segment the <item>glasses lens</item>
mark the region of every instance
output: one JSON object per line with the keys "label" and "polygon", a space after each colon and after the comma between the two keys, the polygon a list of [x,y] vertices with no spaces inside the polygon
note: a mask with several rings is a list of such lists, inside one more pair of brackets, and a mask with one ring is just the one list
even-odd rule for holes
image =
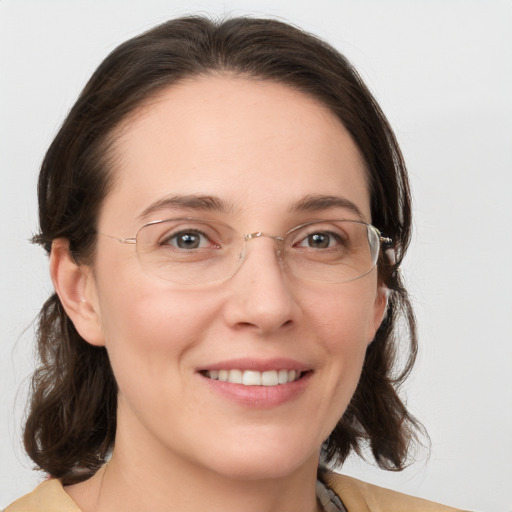
{"label": "glasses lens", "polygon": [[[137,251],[141,264],[146,272],[174,283],[186,285],[200,285],[223,281],[234,275],[243,260],[246,243],[241,235],[225,224],[195,219],[180,218],[153,222],[142,227],[137,234]],[[288,232],[283,241],[284,251],[279,251],[287,268],[295,275],[306,279],[325,282],[340,283],[358,279],[372,270],[376,263],[379,251],[380,235],[374,227],[358,221],[320,221],[299,226]]]}
{"label": "glasses lens", "polygon": [[338,283],[354,280],[363,276],[372,270],[376,263],[378,257],[380,236],[375,228],[362,222],[354,221],[323,221],[306,224],[295,228],[287,234],[285,241],[286,262],[293,273],[304,278],[319,281]]}
{"label": "glasses lens", "polygon": [[146,271],[161,278],[178,284],[195,285],[214,282],[228,278],[233,273],[241,243],[234,230],[226,225],[218,223],[192,219],[171,219],[150,223],[142,227],[137,235],[137,251],[141,264]]}

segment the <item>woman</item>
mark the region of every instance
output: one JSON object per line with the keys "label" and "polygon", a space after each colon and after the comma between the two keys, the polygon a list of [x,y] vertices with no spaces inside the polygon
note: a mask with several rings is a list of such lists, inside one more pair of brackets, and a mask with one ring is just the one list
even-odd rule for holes
{"label": "woman", "polygon": [[[39,184],[40,234],[34,239],[50,253],[50,271],[56,292],[41,310],[39,333],[40,367],[34,376],[31,408],[25,431],[25,447],[37,466],[53,477],[6,510],[131,511],[245,510],[264,511],[454,510],[332,474],[327,468],[368,444],[377,463],[384,469],[403,469],[418,426],[395,392],[412,367],[417,347],[412,310],[398,270],[409,241],[411,222],[409,189],[405,167],[393,133],[379,107],[348,62],[325,43],[286,24],[268,20],[232,19],[218,24],[202,18],[183,18],[166,23],[118,47],[94,73],[49,149],[42,166]],[[403,315],[409,328],[410,346],[405,368],[396,368],[396,323]]]}

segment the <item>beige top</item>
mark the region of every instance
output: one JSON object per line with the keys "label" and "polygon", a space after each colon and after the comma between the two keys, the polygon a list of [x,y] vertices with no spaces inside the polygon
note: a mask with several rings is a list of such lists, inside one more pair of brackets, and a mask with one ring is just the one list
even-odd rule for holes
{"label": "beige top", "polygon": [[351,477],[331,473],[327,478],[327,483],[336,493],[340,497],[348,512],[462,512],[462,510],[438,504],[433,502],[403,494],[398,492],[366,483]]}
{"label": "beige top", "polygon": [[[347,476],[333,474],[328,475],[328,483],[341,499],[348,512],[462,512],[458,509],[448,507],[369,484]],[[34,491],[19,499],[6,508],[4,512],[81,512],[78,507],[64,490],[62,485],[57,479],[51,479],[39,485]]]}

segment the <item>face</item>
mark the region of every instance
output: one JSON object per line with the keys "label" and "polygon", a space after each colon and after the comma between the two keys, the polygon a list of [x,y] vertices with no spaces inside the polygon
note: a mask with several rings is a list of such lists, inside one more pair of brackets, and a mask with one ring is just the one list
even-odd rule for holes
{"label": "face", "polygon": [[[93,269],[86,269],[85,301],[92,305],[98,336],[85,336],[92,343],[106,346],[119,387],[118,430],[115,451],[126,449],[193,468],[246,479],[286,475],[305,467],[316,467],[319,448],[345,410],[357,384],[366,350],[382,318],[385,300],[378,286],[376,270],[357,280],[340,284],[324,283],[297,278],[284,270],[276,254],[276,242],[270,238],[251,239],[243,264],[231,278],[215,284],[177,285],[143,270],[134,245],[121,244],[110,238],[99,236]],[[264,232],[279,235],[306,221],[338,218],[371,221],[368,188],[360,155],[344,127],[327,109],[309,97],[280,84],[239,78],[203,77],[167,89],[124,123],[115,147],[115,185],[103,204],[99,219],[99,232],[120,237],[132,237],[144,223],[167,218],[198,217],[230,225],[240,233]],[[250,386],[211,379],[215,372],[226,370],[262,372],[296,371],[302,378],[275,386]],[[214,206],[206,207],[193,199],[198,196],[214,197]],[[308,201],[322,196],[337,197],[340,201]]]}

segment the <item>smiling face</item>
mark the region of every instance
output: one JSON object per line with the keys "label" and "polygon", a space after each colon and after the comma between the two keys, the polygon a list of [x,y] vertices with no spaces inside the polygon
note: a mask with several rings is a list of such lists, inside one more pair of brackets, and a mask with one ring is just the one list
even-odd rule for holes
{"label": "smiling face", "polygon": [[[74,323],[88,342],[106,346],[119,388],[118,428],[114,454],[130,453],[132,460],[172,463],[225,476],[250,479],[283,476],[303,468],[316,468],[320,446],[343,414],[357,385],[366,349],[380,323],[385,305],[384,293],[378,286],[376,269],[358,280],[339,284],[309,281],[286,272],[276,255],[276,241],[269,237],[255,237],[248,243],[246,259],[232,278],[212,284],[178,285],[143,269],[135,247],[99,236],[93,269],[85,270],[84,298],[94,314]],[[227,224],[240,233],[264,232],[280,236],[304,222],[331,219],[371,220],[369,195],[362,158],[344,127],[327,109],[306,95],[277,83],[229,77],[201,77],[169,88],[150,101],[123,126],[115,146],[115,185],[102,206],[98,231],[120,237],[132,237],[146,223],[166,218],[191,217]]]}

